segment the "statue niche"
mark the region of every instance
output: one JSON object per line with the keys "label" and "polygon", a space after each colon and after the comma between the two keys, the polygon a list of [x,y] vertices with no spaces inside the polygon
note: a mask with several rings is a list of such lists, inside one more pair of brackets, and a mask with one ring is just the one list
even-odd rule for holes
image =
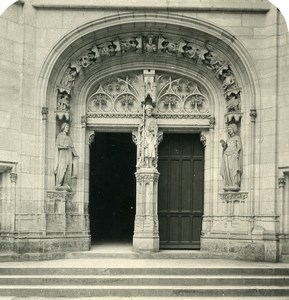
{"label": "statue niche", "polygon": [[240,190],[243,163],[242,160],[242,146],[240,138],[237,134],[238,128],[237,130],[237,125],[233,123],[234,124],[229,124],[228,129],[227,127],[228,133],[228,137],[227,141],[221,140],[220,142],[223,149],[223,154],[220,173],[223,179],[224,185],[223,189],[227,192],[231,191],[236,192]]}
{"label": "statue niche", "polygon": [[61,132],[57,135],[56,142],[56,163],[54,171],[55,177],[55,189],[62,191],[71,191],[71,185],[72,177],[77,177],[77,168],[78,156],[76,152],[72,141],[68,134],[70,127],[68,123],[64,122],[61,126]]}

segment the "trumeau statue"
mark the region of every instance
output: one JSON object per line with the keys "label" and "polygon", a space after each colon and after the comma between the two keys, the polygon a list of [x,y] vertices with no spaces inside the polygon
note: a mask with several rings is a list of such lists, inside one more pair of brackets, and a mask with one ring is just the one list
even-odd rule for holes
{"label": "trumeau statue", "polygon": [[73,168],[73,162],[75,158],[79,158],[75,151],[72,141],[68,134],[69,130],[69,124],[65,122],[61,126],[61,131],[58,135],[56,139],[56,164],[54,172],[55,174],[55,186],[56,190],[62,190],[71,191],[71,178],[76,176],[76,168]]}
{"label": "trumeau statue", "polygon": [[138,129],[138,135],[137,139],[139,144],[138,149],[139,151],[137,161],[137,168],[157,168],[157,148],[160,141],[162,137],[162,133],[158,132],[158,128],[156,120],[152,115],[153,106],[149,104],[146,104],[144,110],[144,117]]}
{"label": "trumeau statue", "polygon": [[221,165],[221,169],[220,173],[223,178],[224,183],[224,187],[223,187],[225,191],[235,191],[235,192],[240,190],[242,171],[242,146],[240,138],[237,134],[237,124],[230,124],[228,127],[228,138],[226,142],[223,140],[220,141],[223,149],[223,156]]}

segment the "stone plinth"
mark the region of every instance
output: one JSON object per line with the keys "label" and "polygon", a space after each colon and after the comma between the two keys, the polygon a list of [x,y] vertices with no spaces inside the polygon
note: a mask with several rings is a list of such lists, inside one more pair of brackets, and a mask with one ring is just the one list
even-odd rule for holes
{"label": "stone plinth", "polygon": [[134,232],[133,241],[133,247],[134,251],[145,251],[154,252],[159,251],[159,236],[157,208],[157,189],[159,174],[157,170],[153,168],[142,168],[135,173],[136,177],[137,184],[137,188],[136,211]]}

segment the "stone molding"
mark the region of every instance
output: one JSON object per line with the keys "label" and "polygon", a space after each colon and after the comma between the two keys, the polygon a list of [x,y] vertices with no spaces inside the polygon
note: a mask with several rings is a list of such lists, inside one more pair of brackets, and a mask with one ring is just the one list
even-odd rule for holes
{"label": "stone molding", "polygon": [[248,192],[222,192],[224,193],[219,193],[221,200],[228,202],[244,202],[248,197]]}

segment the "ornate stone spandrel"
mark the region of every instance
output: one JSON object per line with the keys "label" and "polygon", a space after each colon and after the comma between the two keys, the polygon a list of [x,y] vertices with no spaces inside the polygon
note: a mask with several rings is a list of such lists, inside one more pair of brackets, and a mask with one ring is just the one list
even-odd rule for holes
{"label": "ornate stone spandrel", "polygon": [[58,135],[56,139],[56,148],[55,167],[54,171],[55,177],[55,189],[61,191],[71,191],[71,179],[77,175],[75,171],[79,170],[77,165],[78,161],[78,156],[74,148],[73,143],[68,133],[70,128],[68,123],[64,122],[61,126],[61,131]]}
{"label": "ornate stone spandrel", "polygon": [[222,192],[224,193],[219,193],[221,200],[227,202],[244,202],[248,197],[248,192]]}
{"label": "ornate stone spandrel", "polygon": [[221,140],[220,142],[223,150],[223,154],[220,173],[223,179],[223,189],[226,191],[230,191],[239,192],[241,185],[241,178],[243,170],[242,151],[242,144],[240,138],[237,134],[238,133],[238,129],[236,124],[230,124],[227,129],[228,131],[228,136],[227,141]]}

